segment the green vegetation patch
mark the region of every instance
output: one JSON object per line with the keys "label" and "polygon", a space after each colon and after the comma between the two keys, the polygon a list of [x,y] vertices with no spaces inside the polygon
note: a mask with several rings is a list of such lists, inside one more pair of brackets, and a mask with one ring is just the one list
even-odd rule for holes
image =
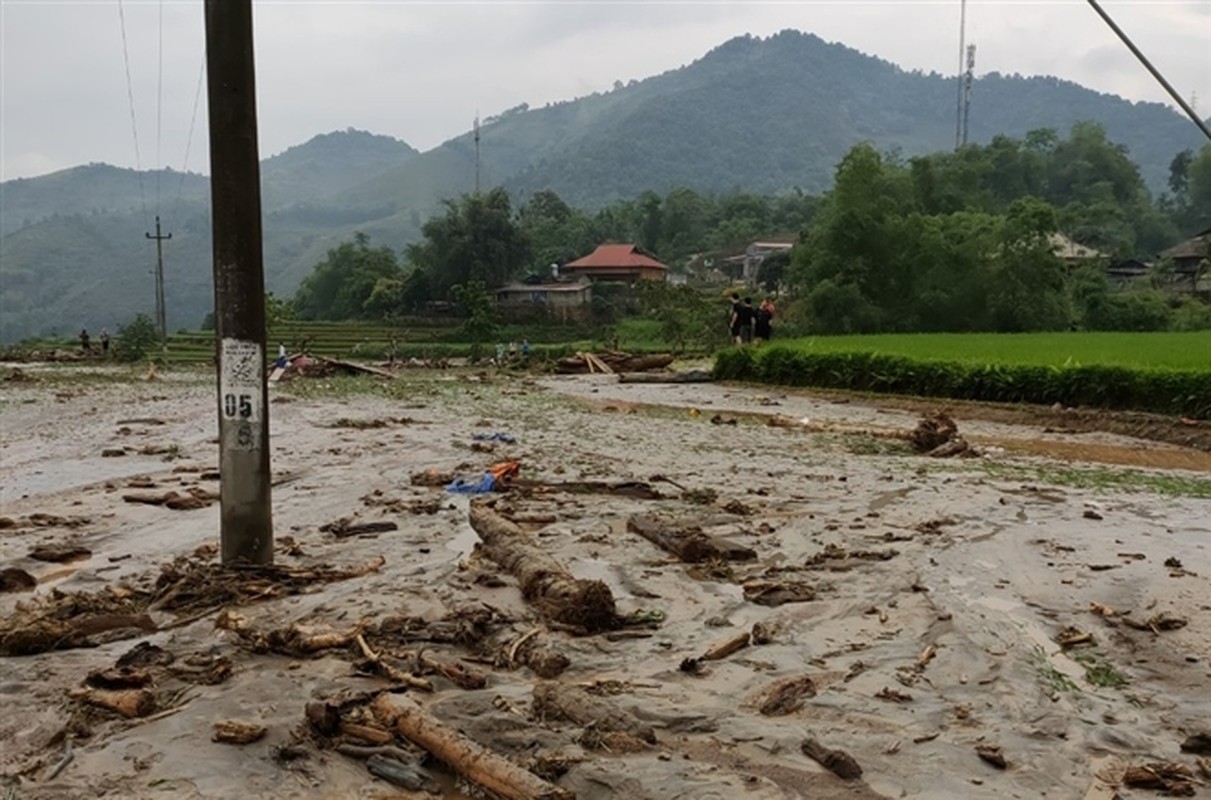
{"label": "green vegetation patch", "polygon": [[715,378],[797,386],[806,386],[995,402],[1017,402],[1145,411],[1204,419],[1211,418],[1211,365],[1203,369],[1181,369],[1068,362],[1058,365],[1019,363],[991,360],[942,360],[923,355],[896,355],[860,349],[832,351],[794,343],[758,349],[732,349],[716,355]]}

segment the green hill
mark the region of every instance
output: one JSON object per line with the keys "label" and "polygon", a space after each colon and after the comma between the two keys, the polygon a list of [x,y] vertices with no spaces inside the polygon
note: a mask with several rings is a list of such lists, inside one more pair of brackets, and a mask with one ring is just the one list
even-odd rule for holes
{"label": "green hill", "polygon": [[[524,104],[483,121],[481,148],[481,186],[504,185],[518,198],[551,187],[572,205],[592,209],[651,189],[662,192],[679,185],[706,192],[825,190],[838,160],[854,144],[864,140],[906,156],[949,149],[954,145],[954,78],[903,70],[888,62],[801,32],[787,31],[766,39],[740,37],[727,42],[692,64],[606,92],[532,109]],[[0,262],[0,341],[60,328],[114,326],[152,304],[149,273],[154,252],[146,240],[148,192],[155,175],[92,164],[41,177],[0,183],[3,258]],[[470,131],[422,154],[394,139],[348,129],[316,137],[263,162],[266,284],[277,293],[289,296],[325,251],[358,230],[397,250],[412,241],[443,199],[473,190],[475,183],[475,148]],[[1095,120],[1130,154],[1155,192],[1164,186],[1173,155],[1202,143],[1190,122],[1159,103],[1133,103],[1054,78],[989,75],[976,80],[970,127],[975,142],[1050,126],[1064,132],[1076,121]],[[166,207],[165,225],[175,238],[168,244],[167,297],[170,328],[195,327],[211,306],[207,182],[201,175],[160,174],[162,196],[183,199]]]}

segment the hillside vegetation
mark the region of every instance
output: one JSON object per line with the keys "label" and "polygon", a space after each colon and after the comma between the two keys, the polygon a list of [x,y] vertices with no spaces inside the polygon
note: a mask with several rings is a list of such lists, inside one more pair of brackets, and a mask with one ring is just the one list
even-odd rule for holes
{"label": "hillside vegetation", "polygon": [[[554,189],[569,205],[594,210],[651,189],[662,195],[681,187],[712,195],[740,191],[817,193],[829,187],[835,165],[857,141],[909,156],[947,149],[953,144],[953,80],[941,75],[904,71],[884,61],[803,33],[787,31],[767,39],[740,36],[689,65],[612,91],[533,109],[523,105],[487,119],[482,130],[482,182],[507,189],[518,207],[541,189]],[[142,236],[152,225],[146,203],[155,176],[96,165],[0,185],[4,257],[0,272],[0,339],[9,340],[53,328],[111,327],[154,304],[149,274],[155,249]],[[418,239],[423,223],[448,200],[474,188],[475,156],[470,132],[422,154],[394,140],[352,130],[320,136],[263,162],[266,284],[279,295],[290,295],[324,254],[359,231],[397,252]],[[1175,112],[1159,104],[1133,103],[1056,79],[990,75],[976,82],[972,114],[972,137],[982,143],[1001,133],[1019,137],[1036,128],[1064,131],[1082,119],[1101,123],[1109,140],[1123,146],[1154,193],[1163,187],[1174,155],[1199,145],[1197,131]],[[172,232],[166,290],[170,328],[196,325],[211,306],[207,186],[204,177],[160,175],[166,230]]]}

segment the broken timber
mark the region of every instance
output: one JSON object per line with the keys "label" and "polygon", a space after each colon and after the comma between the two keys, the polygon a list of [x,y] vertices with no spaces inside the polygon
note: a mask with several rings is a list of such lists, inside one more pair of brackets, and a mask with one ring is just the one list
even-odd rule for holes
{"label": "broken timber", "polygon": [[690,370],[682,372],[628,372],[619,374],[618,382],[625,384],[663,384],[704,383],[713,382],[713,377],[708,370]]}
{"label": "broken timber", "polygon": [[699,525],[677,526],[668,519],[655,514],[635,514],[628,519],[627,528],[661,548],[676,555],[682,561],[688,563],[698,563],[706,561],[747,561],[756,559],[756,553],[750,548],[705,533]]}
{"label": "broken timber", "polygon": [[382,694],[373,701],[370,709],[378,721],[424,749],[468,780],[508,800],[574,800],[575,795],[544,780],[459,733],[444,726],[419,706],[411,703],[399,704],[390,694]]}
{"label": "broken timber", "polygon": [[470,506],[470,524],[482,541],[484,555],[518,579],[524,598],[533,603],[552,620],[594,632],[616,627],[617,617],[613,595],[608,585],[601,581],[576,579],[561,564],[539,547],[535,540],[516,525],[498,514],[489,501],[477,500]]}
{"label": "broken timber", "polygon": [[538,717],[569,721],[584,726],[592,726],[596,732],[625,734],[648,744],[655,744],[657,739],[653,728],[637,719],[628,712],[612,703],[594,696],[579,687],[566,686],[558,682],[549,681],[538,684],[533,691],[534,701],[531,709]]}

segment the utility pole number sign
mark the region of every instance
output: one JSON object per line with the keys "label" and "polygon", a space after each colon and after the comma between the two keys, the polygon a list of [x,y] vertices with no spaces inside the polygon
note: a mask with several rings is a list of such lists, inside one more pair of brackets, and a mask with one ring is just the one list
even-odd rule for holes
{"label": "utility pole number sign", "polygon": [[255,423],[262,419],[262,398],[264,374],[264,361],[262,348],[259,343],[225,338],[222,342],[220,386],[220,413],[224,421]]}

